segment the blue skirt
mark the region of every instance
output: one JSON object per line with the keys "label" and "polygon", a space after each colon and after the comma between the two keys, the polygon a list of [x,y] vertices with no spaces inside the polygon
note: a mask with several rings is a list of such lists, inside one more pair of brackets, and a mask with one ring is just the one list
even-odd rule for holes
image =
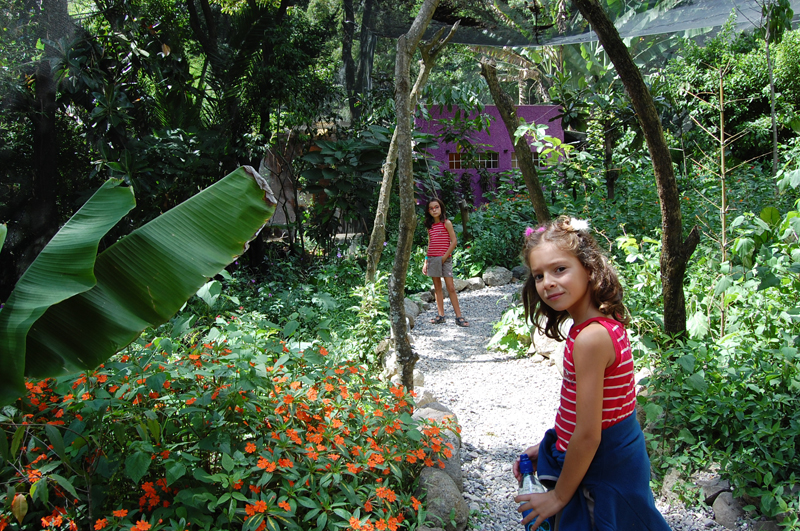
{"label": "blue skirt", "polygon": [[[601,443],[585,476],[575,494],[562,511],[558,520],[558,531],[624,531],[670,531],[670,527],[656,508],[650,485],[650,464],[643,433],[633,413],[624,420],[602,431]],[[556,449],[557,436],[554,429],[549,429],[540,445],[537,474],[543,483],[555,482],[560,475],[566,454]]]}

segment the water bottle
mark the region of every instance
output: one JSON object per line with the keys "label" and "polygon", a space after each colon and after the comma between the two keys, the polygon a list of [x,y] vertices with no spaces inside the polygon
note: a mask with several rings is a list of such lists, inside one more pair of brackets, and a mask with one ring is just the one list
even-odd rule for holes
{"label": "water bottle", "polygon": [[[537,493],[543,493],[548,491],[538,479],[533,470],[533,464],[527,454],[522,454],[520,457],[519,468],[522,478],[520,482],[519,495]],[[542,522],[538,529],[542,531],[551,531],[551,527],[549,519]],[[536,519],[525,524],[525,531],[529,531],[533,526]],[[530,508],[522,513],[523,519],[531,512]]]}

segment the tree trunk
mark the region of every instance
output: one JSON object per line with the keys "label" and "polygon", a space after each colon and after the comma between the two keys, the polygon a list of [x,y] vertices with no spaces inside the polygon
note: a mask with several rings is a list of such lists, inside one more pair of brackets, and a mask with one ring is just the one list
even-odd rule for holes
{"label": "tree trunk", "polygon": [[397,163],[400,203],[400,215],[398,248],[388,286],[391,324],[395,339],[395,345],[398,361],[402,368],[402,383],[409,390],[413,390],[413,372],[418,356],[412,349],[408,338],[404,302],[405,296],[404,289],[416,221],[414,190],[411,125],[410,62],[422,36],[430,21],[439,0],[425,0],[408,33],[398,38],[395,74],[395,101],[397,117],[396,133],[397,137]]}
{"label": "tree trunk", "polygon": [[[382,167],[383,176],[375,219],[367,251],[367,261],[366,282],[374,282],[377,266],[381,258],[385,236],[385,226],[394,172],[396,168],[398,148],[398,129],[396,128],[391,139],[386,161]],[[413,116],[419,97],[440,52],[453,36],[460,23],[456,22],[446,37],[442,40],[443,29],[439,31],[429,43],[421,47],[422,60],[420,70],[409,99],[409,116]]]}
{"label": "tree trunk", "polygon": [[[543,195],[542,188],[538,178],[538,174],[527,139],[523,136],[516,141],[515,148],[518,164],[528,191],[539,225],[547,222],[551,217]],[[481,62],[481,73],[487,82],[494,101],[501,116],[512,141],[514,140],[514,133],[521,124],[512,99],[501,89],[497,76],[496,69],[493,65],[486,62]]]}
{"label": "tree trunk", "polygon": [[355,14],[352,0],[343,0],[344,14],[342,24],[343,35],[342,40],[342,57],[345,69],[345,86],[351,117],[351,124],[357,121],[356,112],[356,67],[352,55],[352,47],[355,29]]}
{"label": "tree trunk", "polygon": [[668,148],[663,132],[662,125],[652,98],[639,70],[613,24],[597,0],[572,0],[583,16],[591,25],[612,62],[630,97],[646,140],[653,165],[657,188],[661,204],[662,224],[662,247],[661,262],[662,294],[664,301],[664,331],[671,335],[683,335],[686,330],[686,313],[683,281],[688,261],[699,241],[699,233],[695,226],[684,241],[683,236],[680,198]]}
{"label": "tree trunk", "polygon": [[[47,44],[45,50],[45,56],[30,73],[33,80],[34,95],[31,101],[24,99],[25,107],[20,110],[30,118],[32,126],[33,148],[32,159],[33,169],[30,181],[22,183],[19,193],[12,200],[11,216],[8,222],[8,232],[0,263],[0,300],[6,300],[18,280],[58,230],[60,221],[57,198],[59,187],[59,138],[56,124],[57,110],[57,82],[52,72],[50,58],[57,56],[59,51]],[[52,41],[71,37],[75,27],[68,13],[67,2],[63,0],[47,0],[35,6],[38,35],[42,40]]]}
{"label": "tree trunk", "polygon": [[615,199],[615,184],[619,174],[619,170],[613,167],[613,152],[616,145],[617,137],[612,130],[612,124],[605,122],[603,123],[604,131],[604,165],[607,193],[607,200],[612,203]]}

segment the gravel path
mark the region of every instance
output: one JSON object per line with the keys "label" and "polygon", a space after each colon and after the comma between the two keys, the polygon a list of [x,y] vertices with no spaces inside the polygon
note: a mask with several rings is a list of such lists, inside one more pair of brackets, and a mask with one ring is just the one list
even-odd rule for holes
{"label": "gravel path", "polygon": [[[465,496],[471,508],[471,523],[476,529],[499,531],[519,531],[521,527],[513,498],[518,488],[511,472],[511,465],[520,452],[541,440],[545,432],[553,424],[558,403],[560,377],[557,370],[547,362],[535,362],[532,358],[518,359],[504,352],[487,351],[486,345],[494,333],[493,324],[498,321],[520,287],[519,283],[459,293],[462,314],[470,321],[470,328],[457,328],[449,301],[445,303],[446,324],[431,325],[429,320],[436,315],[435,304],[417,317],[414,330],[415,348],[420,357],[417,367],[424,373],[425,385],[439,401],[455,413],[462,428],[462,471],[464,475]],[[725,528],[716,524],[707,512],[672,506],[657,499],[657,504],[673,530],[704,530],[721,531]]]}

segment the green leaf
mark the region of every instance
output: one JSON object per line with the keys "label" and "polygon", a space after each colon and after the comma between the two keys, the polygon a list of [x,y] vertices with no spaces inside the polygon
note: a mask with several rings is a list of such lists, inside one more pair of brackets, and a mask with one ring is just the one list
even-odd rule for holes
{"label": "green leaf", "polygon": [[687,354],[678,359],[678,363],[681,367],[686,373],[692,373],[693,371],[696,359],[692,354]]}
{"label": "green leaf", "polygon": [[[186,474],[186,467],[182,463],[178,462],[170,462],[165,465],[167,486],[171,485],[173,483],[182,477]],[[200,470],[201,473],[205,471]]]}
{"label": "green leaf", "polygon": [[74,499],[81,499],[77,492],[75,488],[70,481],[63,477],[59,475],[55,474],[51,474],[49,477],[56,481],[59,485],[71,494]]}
{"label": "green leaf", "polygon": [[0,250],[2,250],[7,233],[7,228],[6,224],[0,224]]}
{"label": "green leaf", "polygon": [[687,322],[687,328],[691,338],[702,338],[709,332],[707,316],[702,312],[698,311],[693,314]]}
{"label": "green leaf", "polygon": [[708,389],[708,385],[705,381],[704,376],[704,371],[700,371],[690,376],[686,381],[687,385],[692,388],[701,393],[704,393]]}
{"label": "green leaf", "polygon": [[696,444],[696,439],[692,433],[686,428],[682,428],[679,433],[678,438],[679,439],[689,444]]}
{"label": "green leaf", "polygon": [[227,472],[231,472],[234,468],[235,464],[232,458],[227,453],[223,453],[222,459],[221,462],[223,469],[227,471]]}
{"label": "green leaf", "polygon": [[0,430],[0,456],[3,460],[3,462],[7,462],[10,460],[10,456],[8,444],[8,439],[7,439],[5,430]]}
{"label": "green leaf", "polygon": [[[42,252],[17,285],[0,317],[0,359],[5,377],[0,382],[0,404],[7,403],[24,393],[23,375],[45,377],[94,368],[138,337],[143,329],[163,324],[211,277],[244,252],[247,244],[274,212],[275,201],[265,181],[248,167],[241,167],[220,181],[120,240],[94,259],[98,240],[127,210],[117,205],[119,192],[127,194],[126,209],[133,203],[131,192],[115,183],[103,185],[101,198],[113,193],[115,219],[96,211],[92,214],[83,210],[99,202],[94,197],[65,226]],[[25,302],[25,312],[17,306]]]}
{"label": "green leaf", "polygon": [[45,424],[45,430],[54,450],[60,459],[66,462],[69,462],[66,455],[64,442],[61,434],[58,428],[55,425]]}
{"label": "green leaf", "polygon": [[106,182],[58,232],[36,258],[19,280],[0,314],[0,363],[4,367],[3,376],[0,380],[0,404],[7,404],[24,393],[24,375],[28,374],[27,367],[26,337],[33,326],[51,306],[90,289],[97,283],[93,269],[100,239],[126,214],[136,205],[132,189],[120,186],[122,181],[113,179]]}
{"label": "green leaf", "polygon": [[137,485],[147,472],[151,462],[151,457],[149,454],[140,451],[135,453],[127,458],[125,461],[125,470],[128,477]]}
{"label": "green leaf", "polygon": [[781,220],[780,212],[774,207],[770,206],[771,207],[765,207],[760,213],[760,218],[772,227],[776,226]]}
{"label": "green leaf", "polygon": [[298,322],[294,320],[287,322],[284,328],[283,333],[284,337],[291,337],[295,333],[299,326]]}
{"label": "green leaf", "polygon": [[724,276],[720,278],[715,289],[714,294],[715,297],[719,297],[722,294],[729,288],[734,284],[731,278],[727,276]]}
{"label": "green leaf", "polygon": [[12,439],[10,454],[12,456],[16,456],[19,450],[23,437],[25,433],[25,426],[21,426],[17,428]]}
{"label": "green leaf", "polygon": [[213,280],[203,285],[197,292],[197,296],[203,300],[210,309],[214,306],[222,291],[222,285],[219,281]]}

